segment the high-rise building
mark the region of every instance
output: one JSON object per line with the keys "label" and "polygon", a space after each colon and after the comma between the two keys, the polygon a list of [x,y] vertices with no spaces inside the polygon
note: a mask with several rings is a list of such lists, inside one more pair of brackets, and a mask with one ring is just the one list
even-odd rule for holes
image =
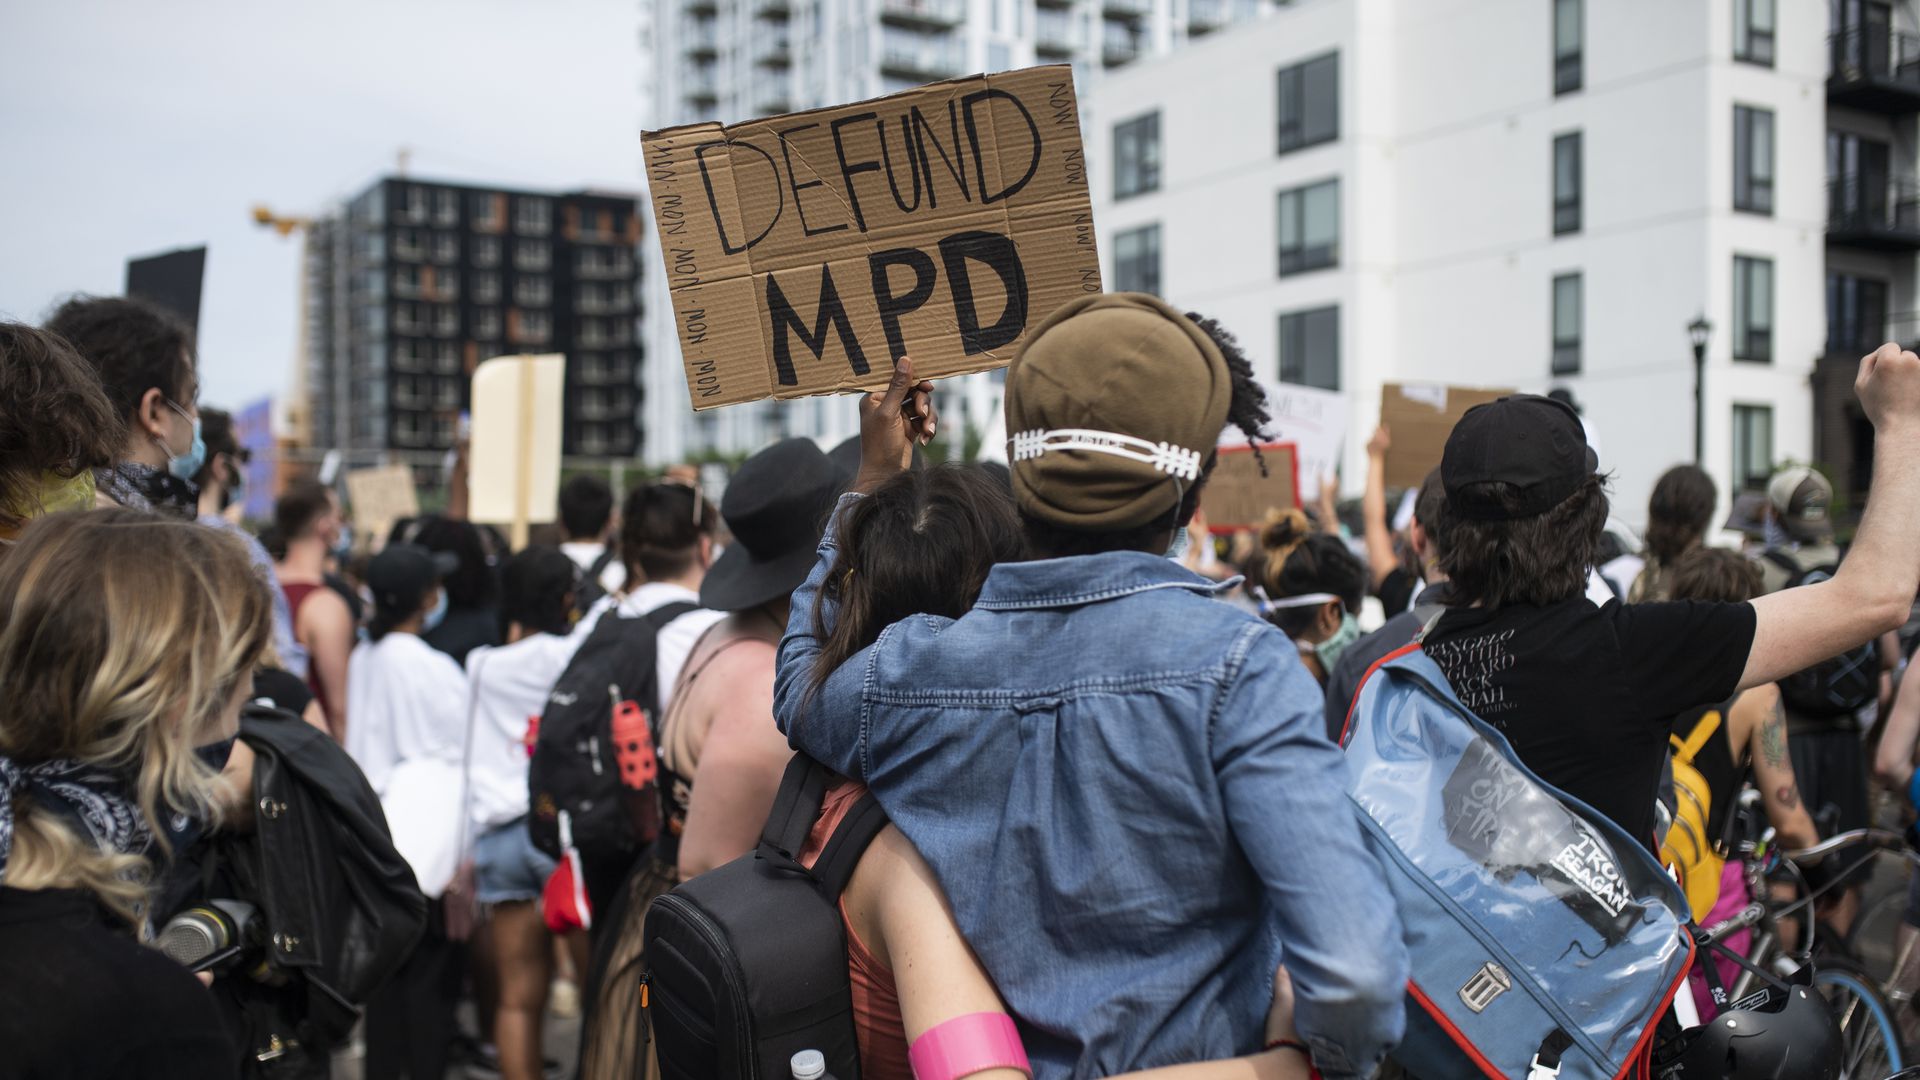
{"label": "high-rise building", "polygon": [[[643,89],[643,123],[652,129],[711,119],[725,122],[859,100],[955,76],[1051,63],[1073,63],[1083,106],[1099,74],[1285,6],[1283,0],[874,0],[652,0],[641,45],[649,58],[650,84]],[[732,406],[699,414],[692,413],[670,318],[647,319],[647,459],[662,464],[707,451],[744,452],[788,434],[805,434],[828,440],[852,434],[858,425],[851,397]],[[984,430],[998,401],[998,382],[984,374],[953,381],[946,398],[949,431]],[[662,274],[648,276],[648,311],[670,311]],[[646,260],[655,265],[660,257],[648,237]]]}
{"label": "high-rise building", "polygon": [[1914,154],[1920,105],[1920,45],[1911,1],[1820,0],[1459,0],[1446,4],[1353,0],[1303,0],[1255,24],[1107,74],[1098,84],[1086,141],[1107,288],[1153,291],[1232,327],[1264,377],[1341,391],[1351,396],[1346,486],[1357,487],[1384,381],[1425,381],[1527,390],[1571,389],[1596,434],[1621,518],[1643,521],[1649,488],[1664,468],[1695,457],[1695,366],[1689,326],[1705,318],[1703,461],[1727,499],[1790,460],[1823,464],[1856,508],[1871,466],[1871,433],[1850,392],[1858,357],[1882,340],[1916,338],[1916,252],[1920,252],[1920,196]]}
{"label": "high-rise building", "polygon": [[591,457],[632,457],[640,452],[641,346],[637,335],[639,266],[635,251],[642,225],[635,196],[594,192],[542,193],[387,177],[376,181],[310,230],[305,274],[309,430],[315,447],[343,450],[354,464],[390,450],[441,450],[453,445],[459,413],[468,406],[470,376],[477,363],[499,354],[559,352],[567,356],[563,453]]}

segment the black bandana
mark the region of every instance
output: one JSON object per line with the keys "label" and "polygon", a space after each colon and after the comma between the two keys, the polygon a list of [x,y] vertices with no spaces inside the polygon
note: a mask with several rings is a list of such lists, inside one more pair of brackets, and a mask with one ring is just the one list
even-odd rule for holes
{"label": "black bandana", "polygon": [[196,515],[198,506],[198,490],[191,482],[181,480],[164,470],[131,461],[94,470],[97,489],[117,504],[128,508],[175,518],[190,519]]}
{"label": "black bandana", "polygon": [[142,854],[149,848],[152,837],[147,821],[130,797],[124,775],[98,767],[63,758],[24,765],[0,754],[0,881],[4,881],[5,869],[11,853],[15,819],[15,798],[25,790],[40,802],[53,804],[50,809],[63,810],[81,822],[101,848],[125,854]]}

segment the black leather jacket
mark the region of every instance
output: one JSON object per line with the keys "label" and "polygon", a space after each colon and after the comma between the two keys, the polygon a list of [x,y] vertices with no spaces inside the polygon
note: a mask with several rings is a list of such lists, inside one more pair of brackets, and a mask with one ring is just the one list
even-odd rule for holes
{"label": "black leather jacket", "polygon": [[393,847],[381,805],[357,766],[331,738],[287,712],[250,705],[242,719],[239,737],[254,752],[252,833],[211,833],[199,849],[200,899],[228,896],[257,906],[263,923],[264,969],[254,959],[216,980],[215,990],[225,1005],[250,1076],[325,1076],[327,1052],[347,1037],[368,997],[408,958],[427,921],[427,903],[406,863]]}

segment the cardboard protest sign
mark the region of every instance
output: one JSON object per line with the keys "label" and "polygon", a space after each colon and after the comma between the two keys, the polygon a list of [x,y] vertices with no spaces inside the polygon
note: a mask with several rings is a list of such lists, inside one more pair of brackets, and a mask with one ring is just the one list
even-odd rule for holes
{"label": "cardboard protest sign", "polygon": [[419,507],[412,469],[406,465],[391,465],[359,469],[348,472],[345,478],[352,517],[362,535],[369,538],[376,544],[382,542],[397,521],[418,516]]}
{"label": "cardboard protest sign", "polygon": [[1240,446],[1219,447],[1217,461],[1201,497],[1201,511],[1211,532],[1218,533],[1260,528],[1265,523],[1267,511],[1294,508],[1300,505],[1297,447],[1288,443],[1266,443],[1259,448],[1267,470],[1264,477],[1252,449],[1243,442]]}
{"label": "cardboard protest sign", "polygon": [[[1310,387],[1262,381],[1271,421],[1261,431],[1263,441],[1294,444],[1298,465],[1299,498],[1304,502],[1317,500],[1322,476],[1338,476],[1350,419],[1350,402],[1345,394]],[[1218,446],[1246,445],[1245,434],[1231,425],[1222,434]]]}
{"label": "cardboard protest sign", "polygon": [[1462,388],[1433,383],[1386,383],[1382,390],[1381,423],[1389,428],[1392,444],[1387,454],[1385,483],[1390,487],[1418,487],[1430,471],[1440,464],[1446,441],[1458,419],[1473,407],[1516,392],[1509,389]]}
{"label": "cardboard protest sign", "polygon": [[957,375],[1006,365],[1029,329],[1070,298],[1102,290],[1071,67],[1057,65],[944,81],[870,101],[724,126],[710,122],[644,134],[644,157],[674,319],[695,410],[771,397],[788,398],[883,386],[898,355],[910,354],[921,377]]}
{"label": "cardboard protest sign", "polygon": [[509,524],[511,546],[516,550],[526,546],[528,525],[556,519],[562,440],[564,358],[558,354],[497,357],[479,364],[472,377],[469,500],[469,517],[476,522]]}

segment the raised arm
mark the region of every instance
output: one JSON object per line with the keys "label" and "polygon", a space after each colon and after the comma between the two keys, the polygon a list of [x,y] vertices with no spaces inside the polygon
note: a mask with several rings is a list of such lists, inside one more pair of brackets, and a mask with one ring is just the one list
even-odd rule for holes
{"label": "raised arm", "polygon": [[1364,844],[1345,791],[1347,763],[1341,751],[1326,738],[1321,694],[1285,637],[1267,626],[1249,627],[1244,666],[1218,711],[1212,734],[1212,753],[1228,820],[1236,838],[1271,897],[1296,995],[1295,1021],[1322,1072],[1333,1078],[1367,1075],[1404,1033],[1404,988],[1409,970],[1400,921],[1384,873]]}
{"label": "raised arm", "polygon": [[[789,620],[778,654],[773,710],[777,727],[794,746],[846,776],[865,776],[859,753],[861,678],[857,667],[866,658],[863,650],[816,688],[814,670],[822,645],[816,630],[832,630],[835,614],[833,605],[823,597],[823,584],[835,561],[837,528],[841,514],[837,505],[822,537],[814,570],[792,597]],[[911,466],[913,447],[930,442],[938,422],[931,398],[931,382],[915,382],[911,361],[902,357],[886,390],[866,395],[860,404],[862,462],[853,486],[840,503],[865,495]]]}
{"label": "raised arm", "polygon": [[1370,591],[1377,592],[1398,563],[1393,545],[1391,528],[1387,516],[1385,484],[1385,456],[1391,445],[1390,430],[1383,424],[1374,433],[1368,444],[1368,468],[1362,504],[1366,547],[1371,583]]}
{"label": "raised arm", "polygon": [[1752,601],[1757,616],[1754,641],[1740,685],[1743,690],[1772,682],[1855,647],[1904,624],[1920,581],[1920,356],[1889,343],[1862,360],[1854,389],[1875,429],[1874,474],[1865,517],[1847,556],[1832,580],[1769,594]]}

